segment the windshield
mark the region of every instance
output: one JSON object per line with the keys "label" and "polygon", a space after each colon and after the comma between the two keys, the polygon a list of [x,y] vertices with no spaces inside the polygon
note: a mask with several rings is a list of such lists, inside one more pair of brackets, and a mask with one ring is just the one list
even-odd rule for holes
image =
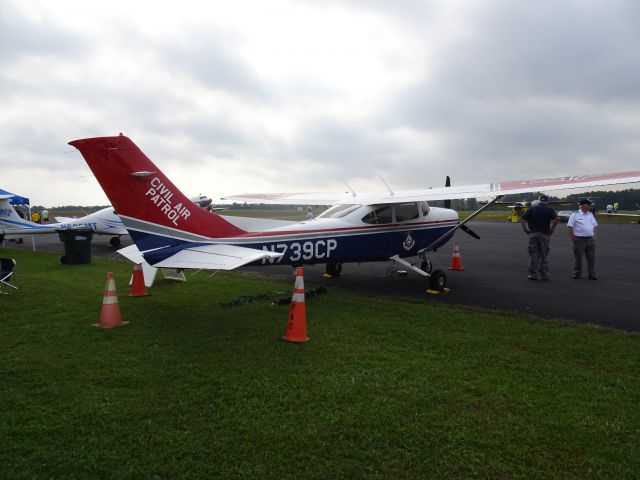
{"label": "windshield", "polygon": [[318,216],[318,218],[341,218],[363,206],[359,204],[342,204],[340,205],[336,205],[330,208]]}

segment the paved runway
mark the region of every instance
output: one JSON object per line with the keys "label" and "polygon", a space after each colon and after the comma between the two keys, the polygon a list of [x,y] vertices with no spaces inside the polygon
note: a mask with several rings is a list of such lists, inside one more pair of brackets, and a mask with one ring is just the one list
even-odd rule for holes
{"label": "paved runway", "polygon": [[[459,242],[463,271],[449,271],[453,246],[451,242],[430,257],[435,268],[446,271],[450,292],[445,295],[429,295],[425,293],[427,282],[425,278],[410,272],[407,276],[389,275],[387,263],[345,264],[341,278],[323,279],[324,265],[305,266],[305,279],[307,283],[335,285],[376,295],[402,296],[421,299],[431,303],[476,305],[486,308],[530,313],[546,318],[557,318],[640,332],[640,283],[640,225],[611,223],[600,225],[597,240],[597,269],[599,281],[572,279],[572,262],[571,243],[562,224],[552,238],[550,259],[551,282],[532,282],[527,279],[527,238],[519,225],[505,222],[472,222],[471,227],[483,238],[478,241],[459,231],[454,239]],[[62,252],[63,248],[56,236],[42,236],[35,239],[36,248]],[[108,237],[94,237],[92,254],[100,256],[112,255],[115,249],[108,246]],[[291,276],[291,267],[276,267],[254,268],[268,275]],[[31,248],[31,238],[25,238],[24,248]]]}

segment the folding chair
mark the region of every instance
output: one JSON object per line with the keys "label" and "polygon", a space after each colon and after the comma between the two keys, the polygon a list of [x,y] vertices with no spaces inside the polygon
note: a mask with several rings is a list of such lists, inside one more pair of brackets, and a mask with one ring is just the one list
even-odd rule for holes
{"label": "folding chair", "polygon": [[10,258],[0,258],[0,288],[5,285],[17,290],[18,287],[8,282],[14,280],[15,269],[16,263],[14,259]]}

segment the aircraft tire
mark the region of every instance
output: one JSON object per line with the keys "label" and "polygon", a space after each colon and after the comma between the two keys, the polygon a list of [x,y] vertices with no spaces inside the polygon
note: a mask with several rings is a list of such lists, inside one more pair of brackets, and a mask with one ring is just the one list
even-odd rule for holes
{"label": "aircraft tire", "polygon": [[111,237],[110,242],[109,240],[110,245],[114,247],[118,247],[120,245],[121,241],[120,242],[120,237]]}
{"label": "aircraft tire", "polygon": [[333,276],[337,276],[341,275],[342,269],[342,263],[331,262],[326,264],[325,270],[327,274],[333,277]]}
{"label": "aircraft tire", "polygon": [[431,274],[429,281],[429,289],[441,292],[445,291],[446,285],[446,276],[444,272],[440,270],[434,270]]}

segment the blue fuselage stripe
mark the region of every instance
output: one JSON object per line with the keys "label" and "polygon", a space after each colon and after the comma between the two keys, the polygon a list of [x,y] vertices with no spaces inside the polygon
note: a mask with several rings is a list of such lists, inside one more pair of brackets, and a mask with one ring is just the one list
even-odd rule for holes
{"label": "blue fuselage stripe", "polygon": [[[265,259],[255,263],[266,265],[277,264],[290,265],[336,262],[344,263],[386,260],[395,255],[402,257],[415,256],[419,250],[426,247],[452,229],[453,224],[424,228],[391,229],[385,232],[370,231],[366,232],[351,231],[345,232],[299,233],[280,236],[266,236],[259,238],[241,238],[214,240],[210,242],[191,242],[130,229],[131,236],[140,250],[159,249],[144,256],[154,263],[165,259],[185,248],[216,243],[224,243],[264,251],[281,253],[284,255],[276,260]],[[435,248],[447,242],[450,237],[445,237]]]}

